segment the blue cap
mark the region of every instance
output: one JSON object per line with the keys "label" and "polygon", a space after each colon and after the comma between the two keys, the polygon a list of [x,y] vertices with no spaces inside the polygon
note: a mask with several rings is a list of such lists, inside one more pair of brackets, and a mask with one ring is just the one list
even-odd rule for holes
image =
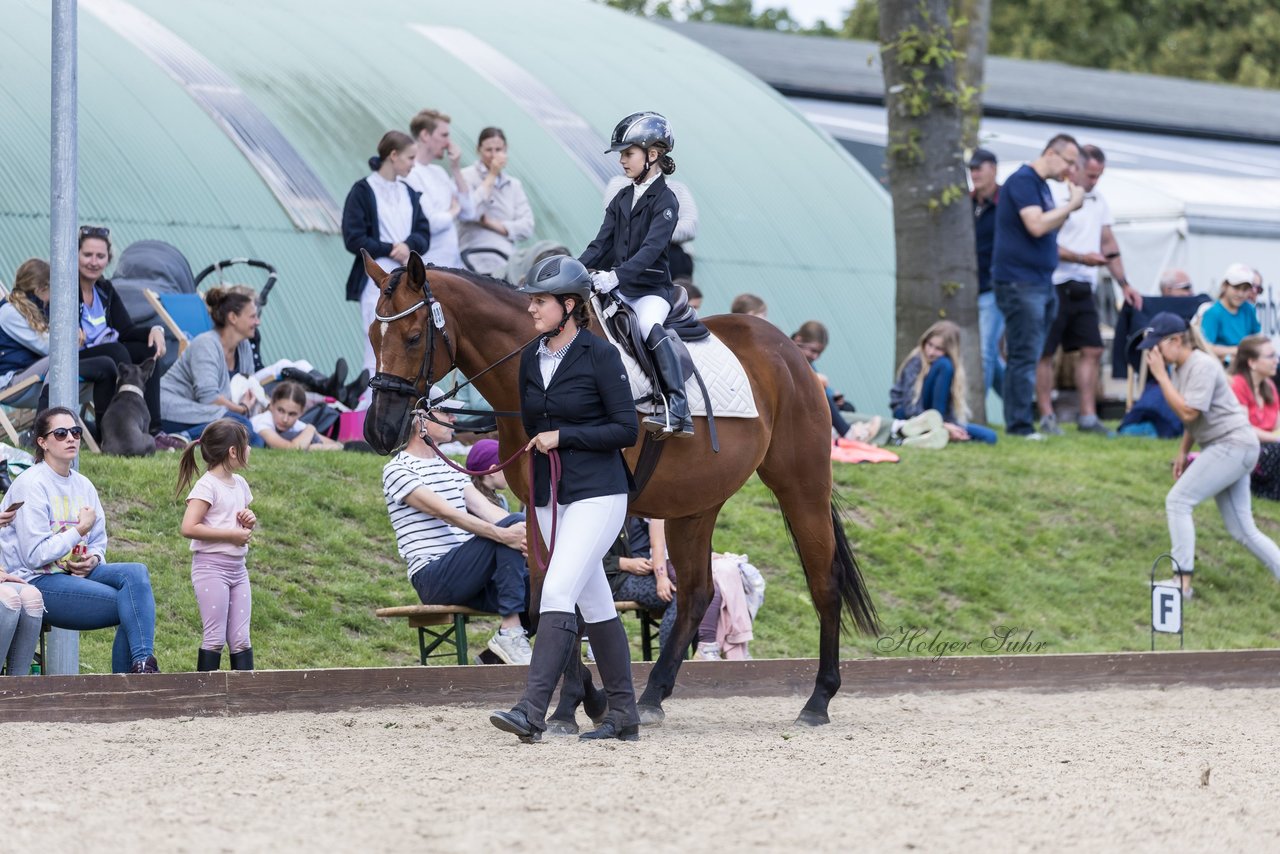
{"label": "blue cap", "polygon": [[1186,332],[1188,328],[1187,322],[1183,317],[1171,312],[1162,312],[1155,315],[1148,326],[1142,332],[1143,337],[1137,349],[1142,350],[1148,350],[1156,347],[1161,340],[1172,335]]}

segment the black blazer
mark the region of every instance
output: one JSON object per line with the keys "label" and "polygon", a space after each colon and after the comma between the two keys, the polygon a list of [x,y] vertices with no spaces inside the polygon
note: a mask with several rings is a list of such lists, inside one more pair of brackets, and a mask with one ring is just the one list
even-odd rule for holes
{"label": "black blazer", "polygon": [[[628,493],[634,485],[621,451],[635,444],[639,429],[635,407],[625,369],[615,348],[584,328],[574,340],[547,387],[543,386],[536,341],[522,352],[520,366],[520,394],[522,421],[529,439],[544,431],[560,430],[559,446],[562,471],[557,498],[560,505],[592,497]],[[549,502],[550,466],[548,456],[536,452],[532,504],[542,506]]]}
{"label": "black blazer", "polygon": [[[361,179],[353,185],[343,206],[342,231],[345,246],[355,257],[346,287],[346,300],[359,302],[366,276],[360,250],[365,249],[374,259],[389,256],[392,246],[381,241],[377,215],[376,198],[366,179]],[[430,225],[420,205],[420,194],[403,182],[398,182],[403,185],[410,198],[413,215],[410,234],[403,242],[421,255],[425,255],[430,245]]]}
{"label": "black blazer", "polygon": [[650,186],[633,209],[634,184],[626,185],[609,203],[599,233],[578,259],[587,269],[612,270],[618,276],[619,286],[625,295],[635,297],[656,293],[671,301],[672,282],[668,259],[668,248],[678,220],[679,204],[663,177],[659,176]]}

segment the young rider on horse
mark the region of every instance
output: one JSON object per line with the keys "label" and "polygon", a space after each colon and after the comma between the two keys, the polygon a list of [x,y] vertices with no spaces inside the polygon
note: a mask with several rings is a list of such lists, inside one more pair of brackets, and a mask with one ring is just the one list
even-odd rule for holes
{"label": "young rider on horse", "polygon": [[579,258],[583,266],[596,271],[591,274],[593,286],[599,294],[617,290],[617,296],[633,310],[658,374],[659,385],[666,400],[666,419],[651,415],[644,419],[643,427],[661,437],[694,435],[686,394],[678,340],[663,328],[675,297],[668,262],[668,247],[678,219],[679,204],[662,176],[674,173],[676,165],[669,154],[674,149],[674,139],[668,120],[654,112],[639,112],[626,117],[614,128],[609,152],[619,152],[623,171],[633,184],[622,189],[608,205],[600,232]]}

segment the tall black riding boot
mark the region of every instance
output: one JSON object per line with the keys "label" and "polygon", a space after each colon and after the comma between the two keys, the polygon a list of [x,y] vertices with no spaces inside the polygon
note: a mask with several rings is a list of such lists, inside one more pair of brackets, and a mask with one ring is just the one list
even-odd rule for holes
{"label": "tall black riding boot", "polygon": [[326,386],[323,393],[327,396],[339,399],[345,388],[346,379],[348,374],[348,366],[344,358],[339,357],[336,362],[334,372],[326,381]]}
{"label": "tall black riding boot", "polygon": [[649,432],[661,434],[656,438],[679,437],[692,437],[694,433],[687,400],[682,366],[676,343],[665,330],[655,326],[646,339],[646,345],[650,350],[662,392],[666,399],[666,420],[656,415],[646,416],[641,424]]}
{"label": "tall black riding boot", "polygon": [[253,651],[251,647],[239,652],[232,652],[230,656],[230,666],[232,671],[254,671]]}
{"label": "tall black riding boot", "polygon": [[587,624],[587,633],[608,700],[609,710],[603,723],[596,729],[578,736],[584,740],[615,739],[626,741],[639,741],[639,719],[632,679],[630,647],[620,617],[601,622]]}
{"label": "tall black riding boot", "polygon": [[204,672],[217,671],[220,669],[221,655],[221,651],[213,651],[200,648],[198,651],[197,672]]}
{"label": "tall black riding boot", "polygon": [[369,386],[370,376],[368,369],[363,369],[354,381],[345,386],[336,397],[341,402],[350,409],[354,410],[358,404],[360,397]]}
{"label": "tall black riding boot", "polygon": [[530,743],[539,741],[546,728],[545,715],[556,686],[565,670],[570,658],[578,648],[577,621],[575,614],[563,612],[543,612],[540,617],[537,637],[529,666],[527,687],[521,700],[509,712],[497,711],[490,714],[490,722],[499,729],[517,735],[522,742]]}

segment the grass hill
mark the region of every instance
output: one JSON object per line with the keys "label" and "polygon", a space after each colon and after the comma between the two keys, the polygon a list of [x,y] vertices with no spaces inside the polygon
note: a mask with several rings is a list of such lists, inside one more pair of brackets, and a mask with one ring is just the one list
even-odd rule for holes
{"label": "grass hill", "polygon": [[[846,526],[878,605],[886,639],[845,637],[844,656],[908,655],[902,637],[914,637],[914,655],[931,639],[968,645],[967,654],[983,653],[982,640],[1007,630],[1010,642],[1029,640],[1044,652],[1086,652],[1149,649],[1149,567],[1169,546],[1163,504],[1173,443],[1070,436],[1042,444],[1003,439],[996,447],[955,446],[941,452],[902,450],[902,463],[836,467],[837,485],[850,506]],[[394,544],[380,489],[381,458],[370,455],[258,452],[247,473],[260,523],[248,564],[254,589],[253,635],[256,661],[261,669],[415,664],[416,642],[408,626],[374,618],[375,607],[416,602]],[[86,454],[81,469],[96,483],[106,508],[111,560],[139,560],[150,566],[158,608],[157,651],[163,670],[193,670],[201,627],[190,584],[188,543],[177,534],[183,502],[174,495],[177,456],[130,460]],[[1186,645],[1192,649],[1274,647],[1280,644],[1280,586],[1248,552],[1229,538],[1211,501],[1197,510],[1197,595],[1185,611]],[[769,492],[754,479],[725,507],[715,538],[716,549],[747,553],[769,582],[751,650],[756,657],[809,657],[817,654],[817,623],[797,561]],[[85,672],[109,671],[110,631],[82,635],[82,667]],[[1280,540],[1280,504],[1258,501],[1254,512],[1264,532]],[[471,637],[481,641],[493,628],[476,623]],[[1176,647],[1176,638],[1161,637],[1158,648]]]}

